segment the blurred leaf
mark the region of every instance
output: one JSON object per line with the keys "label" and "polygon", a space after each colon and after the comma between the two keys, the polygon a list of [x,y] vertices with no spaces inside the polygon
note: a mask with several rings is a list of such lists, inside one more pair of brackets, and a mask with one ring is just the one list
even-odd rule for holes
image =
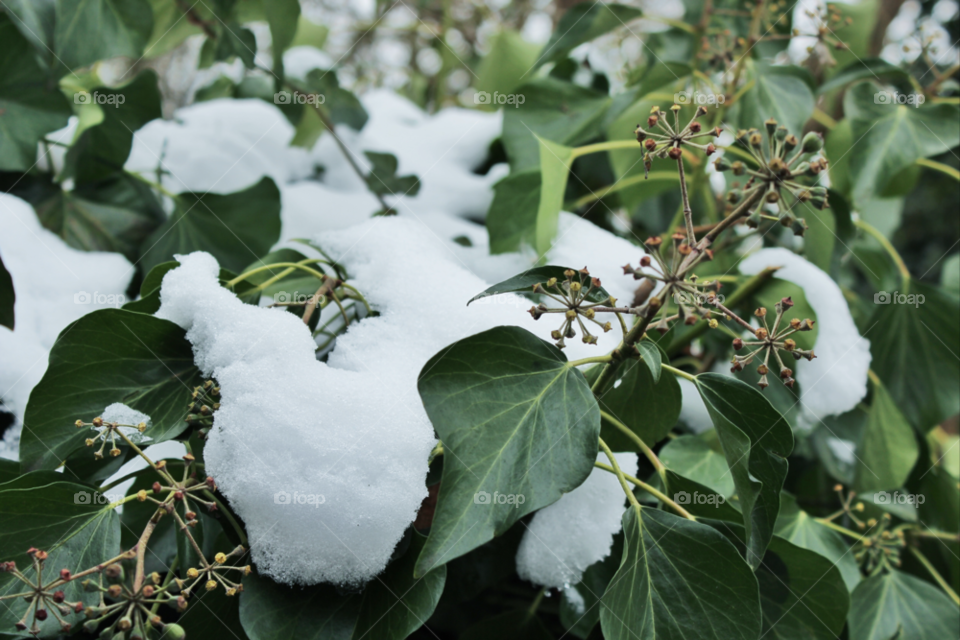
{"label": "blurred leaf", "polygon": [[941,640],[952,636],[960,626],[960,611],[941,590],[927,582],[895,569],[866,578],[853,592],[848,624],[850,640],[891,640],[895,638],[906,640]]}
{"label": "blurred leaf", "polygon": [[254,259],[266,254],[280,237],[280,193],[272,179],[264,177],[259,183],[242,191],[224,195],[207,193],[186,192],[177,195],[177,207],[166,222],[149,236],[143,244],[141,268],[146,272],[161,263],[171,260],[175,254],[185,254],[200,250],[209,252],[217,259],[221,267],[238,272]]}
{"label": "blurred leaf", "polygon": [[[479,92],[484,91],[492,95],[496,92],[509,95],[524,79],[530,79],[530,73],[537,61],[541,46],[527,41],[516,31],[505,29],[494,35],[489,44],[489,51],[480,62],[475,88]],[[494,109],[498,108],[492,101],[488,105]]]}
{"label": "blurred leaf", "polygon": [[862,493],[902,487],[918,459],[919,449],[914,430],[903,416],[883,385],[874,379],[872,401],[862,438],[857,449],[856,477],[854,486],[858,493]]}
{"label": "blurred leaf", "polygon": [[324,96],[324,102],[320,108],[324,110],[335,124],[344,124],[357,131],[362,130],[368,119],[368,115],[357,97],[349,91],[340,87],[335,72],[315,69],[308,73],[306,80],[307,88]]}
{"label": "blurred leaf", "polygon": [[290,45],[296,35],[301,11],[299,0],[270,0],[263,3],[263,8],[271,33],[271,55],[273,59],[273,71],[275,78],[284,79],[283,58],[283,53]]}
{"label": "blurred leaf", "polygon": [[490,251],[495,254],[517,251],[524,245],[533,246],[540,195],[541,175],[539,169],[510,173],[493,186],[494,196],[485,220],[490,239]]}
{"label": "blurred leaf", "polygon": [[560,211],[561,211],[571,164],[575,156],[573,149],[536,136],[540,149],[541,187],[536,223],[534,247],[539,257],[543,259],[551,247],[557,232]]}
{"label": "blurred leaf", "polygon": [[584,3],[573,4],[561,17],[550,39],[544,49],[537,66],[563,58],[571,51],[581,44],[588,42],[641,16],[643,12],[637,8],[624,5],[596,2]]}
{"label": "blurred leaf", "polygon": [[779,124],[787,127],[790,132],[800,137],[806,122],[812,114],[815,104],[813,91],[798,72],[798,68],[768,65],[760,63],[748,64],[749,73],[748,77],[754,84],[742,97],[739,103],[741,105],[739,123],[742,128],[760,128],[761,123],[770,118],[775,119]]}
{"label": "blurred leaf", "polygon": [[419,191],[421,184],[418,177],[412,174],[403,176],[397,176],[398,161],[394,154],[365,151],[365,155],[371,163],[370,173],[366,178],[366,182],[370,191],[379,195],[416,196]]}
{"label": "blurred leaf", "polygon": [[35,49],[40,58],[48,62],[48,66],[52,66],[54,42],[54,30],[56,22],[56,0],[5,0],[3,5],[10,17],[12,22]]}
{"label": "blurred leaf", "polygon": [[153,30],[153,11],[147,0],[56,0],[55,49],[59,60],[70,69],[77,69],[98,61],[124,56],[134,59],[140,58]]}
{"label": "blurred leaf", "polygon": [[817,89],[818,94],[826,93],[846,86],[860,80],[870,80],[875,79],[892,81],[909,86],[909,73],[905,70],[878,58],[857,59],[857,60],[840,69]]}

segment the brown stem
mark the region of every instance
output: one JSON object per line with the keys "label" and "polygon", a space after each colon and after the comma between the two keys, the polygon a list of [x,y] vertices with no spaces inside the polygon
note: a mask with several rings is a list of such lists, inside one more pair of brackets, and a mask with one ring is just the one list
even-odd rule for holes
{"label": "brown stem", "polygon": [[746,321],[718,301],[714,301],[713,304],[719,309],[729,316],[732,319],[754,335],[756,334],[756,330]]}
{"label": "brown stem", "polygon": [[152,517],[148,522],[137,544],[136,557],[136,567],[133,588],[134,593],[138,593],[142,585],[144,576],[144,563],[146,550],[148,541],[153,532],[156,527],[158,520]]}
{"label": "brown stem", "polygon": [[679,175],[679,180],[681,188],[683,212],[687,234],[688,243],[692,249],[696,246],[696,237],[692,221],[692,211],[689,199],[687,188],[682,156],[677,160]]}

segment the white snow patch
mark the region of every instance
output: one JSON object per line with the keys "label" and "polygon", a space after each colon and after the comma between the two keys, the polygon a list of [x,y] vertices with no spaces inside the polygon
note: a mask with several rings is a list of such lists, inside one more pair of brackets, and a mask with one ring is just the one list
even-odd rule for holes
{"label": "white snow patch", "polygon": [[812,426],[825,416],[842,414],[854,408],[867,393],[867,375],[871,361],[870,341],[860,335],[839,286],[823,271],[797,254],[782,248],[761,249],[740,262],[740,273],[755,275],[768,266],[780,266],[777,277],[794,283],[803,289],[807,300],[817,316],[818,332],[814,350],[817,357],[812,362],[800,361],[795,377],[800,385],[802,410],[800,416],[801,425]]}
{"label": "white snow patch", "polygon": [[[581,581],[584,570],[609,555],[613,542],[613,536],[620,530],[626,497],[616,475],[595,467],[585,482],[553,504],[538,511],[529,524],[518,549],[516,560],[518,575],[525,580],[547,587],[566,588]],[[635,475],[637,471],[637,456],[633,453],[614,453],[621,470],[626,474]],[[602,451],[597,457],[598,461],[609,462]]]}

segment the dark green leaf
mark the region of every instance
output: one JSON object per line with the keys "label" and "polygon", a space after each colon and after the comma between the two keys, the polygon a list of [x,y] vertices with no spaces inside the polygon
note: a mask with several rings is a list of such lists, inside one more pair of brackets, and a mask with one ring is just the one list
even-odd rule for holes
{"label": "dark green leaf", "polygon": [[56,0],[55,48],[58,58],[71,70],[89,65],[94,62],[121,56],[137,59],[141,56],[153,30],[153,16],[150,4],[144,0]]}
{"label": "dark green leaf", "polygon": [[575,636],[586,639],[599,621],[601,607],[600,599],[618,568],[623,554],[623,536],[617,534],[608,556],[592,565],[585,570],[579,584],[571,585],[570,590],[576,590],[583,602],[572,603],[566,589],[562,591],[560,607],[560,619],[565,628]]}
{"label": "dark green leaf", "polygon": [[30,43],[18,32],[13,20],[4,12],[0,11],[0,170],[13,171],[29,171],[37,161],[37,146],[42,137],[48,133],[66,126],[71,112],[69,105],[55,85],[45,79],[45,74],[34,58]]}
{"label": "dark green leaf", "polygon": [[[888,98],[877,98],[882,93],[873,83],[863,82],[849,89],[845,94],[844,110],[850,122],[854,144],[850,147],[848,160],[854,200],[859,204],[882,194],[891,181],[918,160],[945,152],[960,144],[960,110],[955,105],[943,104],[915,106],[897,103],[893,93],[884,91],[882,95]],[[895,94],[901,96],[917,94]]]}
{"label": "dark green leaf", "polygon": [[552,246],[557,233],[560,212],[563,207],[563,201],[571,165],[576,156],[573,148],[536,136],[540,151],[541,189],[534,231],[534,247],[539,257],[543,258]]}
{"label": "dark green leaf", "polygon": [[321,107],[335,124],[344,124],[358,131],[364,127],[368,119],[368,115],[357,97],[349,91],[340,87],[336,72],[319,69],[313,69],[307,76],[306,80],[308,88],[324,96],[324,102]]}
{"label": "dark green leaf", "polygon": [[[492,95],[496,92],[503,94],[510,94],[525,78],[538,59],[541,46],[527,41],[517,32],[505,28],[494,36],[489,44],[489,52],[483,57],[477,72],[478,77],[474,86],[478,92],[484,91]],[[499,108],[492,100],[486,105],[493,109]]]}
{"label": "dark green leaf", "polygon": [[873,398],[865,427],[857,451],[856,477],[854,486],[858,493],[900,488],[904,485],[919,456],[919,448],[914,431],[880,381],[875,381],[873,387]]}
{"label": "dark green leaf", "polygon": [[881,301],[869,322],[871,349],[873,358],[872,367],[882,381],[896,405],[911,424],[924,432],[960,411],[960,330],[960,305],[955,298],[945,295],[939,288],[911,280],[909,294],[916,296],[913,304],[893,301],[890,292]]}
{"label": "dark green leaf", "polygon": [[776,525],[775,534],[797,546],[810,550],[828,559],[837,567],[843,578],[848,590],[852,591],[861,580],[859,567],[849,546],[840,535],[817,521],[798,506],[794,497],[782,493],[781,502],[781,510]]}
{"label": "dark green leaf", "polygon": [[13,331],[15,322],[14,311],[16,297],[12,277],[5,267],[0,257],[0,325],[5,326]]}
{"label": "dark green leaf", "polygon": [[858,59],[837,71],[830,79],[819,86],[816,93],[821,94],[841,88],[860,80],[882,79],[909,86],[910,74],[900,67],[891,64],[879,58],[867,58],[865,59]]}
{"label": "dark green leaf", "polygon": [[[558,282],[562,282],[567,278],[563,273],[569,268],[558,266],[550,265],[531,269],[490,287],[470,299],[467,304],[486,297],[509,292],[533,295],[532,287],[536,284],[544,284],[551,278],[557,278]],[[594,287],[586,296],[588,301],[598,303],[606,302],[610,296],[602,287]],[[580,282],[588,282],[588,277],[584,276]]]}
{"label": "dark green leaf", "polygon": [[609,4],[598,2],[576,4],[566,11],[558,22],[554,32],[542,53],[538,66],[543,64],[561,59],[579,45],[592,40],[608,32],[621,27],[642,15],[642,11],[634,7],[618,4]]}
{"label": "dark green leaf", "polygon": [[791,132],[799,137],[803,131],[804,125],[813,112],[815,101],[812,90],[795,68],[756,63],[751,65],[750,78],[755,84],[741,97],[740,126],[744,128],[759,127],[768,118],[774,118],[779,124],[787,127]]}
{"label": "dark green leaf", "polygon": [[[584,481],[592,469],[596,456],[600,424],[599,409],[581,372],[570,366],[560,350],[518,327],[498,327],[457,342],[433,357],[423,368],[418,385],[422,401],[445,450],[443,474],[437,508],[429,538],[417,565],[418,576],[467,552],[502,533],[523,516],[552,503]],[[499,502],[496,495],[515,496],[515,500]]]}
{"label": "dark green leaf", "polygon": [[273,68],[275,76],[282,79],[284,75],[283,68],[283,52],[291,43],[295,37],[300,16],[300,5],[299,0],[273,0],[262,4],[269,25],[271,34],[271,53],[273,60]]}
{"label": "dark green leaf", "polygon": [[514,172],[497,182],[493,187],[494,196],[486,217],[486,225],[490,238],[491,253],[504,253],[517,251],[524,245],[533,246],[540,195],[541,175],[538,169],[528,171]]}
{"label": "dark green leaf", "polygon": [[746,529],[748,562],[754,567],[758,566],[773,532],[780,504],[779,498],[788,467],[787,459],[793,448],[793,433],[783,417],[758,390],[739,380],[718,374],[707,373],[697,376],[697,386],[715,426],[737,490]]}
{"label": "dark green leaf", "polygon": [[696,640],[706,637],[722,640],[747,640],[759,638],[761,617],[757,580],[734,546],[721,534],[713,528],[651,508],[629,508],[622,518],[626,541],[621,565],[603,596],[600,616],[604,637],[610,640]]}
{"label": "dark green leaf", "polygon": [[209,252],[217,259],[221,267],[238,272],[253,260],[267,253],[278,240],[280,232],[280,193],[273,180],[265,177],[257,184],[242,191],[225,195],[189,192],[177,196],[178,206],[167,222],[144,241],[142,268],[146,271],[163,262],[170,261],[175,254],[185,254],[200,250]]}
{"label": "dark green leaf", "polygon": [[20,31],[24,38],[28,40],[41,58],[49,62],[53,58],[52,53],[54,46],[54,33],[56,10],[56,0],[5,0],[4,5],[13,23]]}
{"label": "dark green leaf", "polygon": [[381,195],[415,196],[420,190],[420,181],[416,175],[397,176],[398,162],[394,154],[366,151],[365,154],[371,163],[370,173],[366,178],[367,185],[371,192]]}
{"label": "dark green leaf", "polygon": [[960,611],[941,590],[926,582],[906,573],[893,569],[888,572],[872,576],[864,580],[853,592],[849,617],[849,640],[940,640],[953,637],[960,625]]}
{"label": "dark green leaf", "polygon": [[681,436],[668,442],[659,452],[658,456],[667,468],[675,471],[683,476],[714,490],[726,498],[731,497],[735,490],[733,478],[714,432],[709,432],[697,435]]}
{"label": "dark green leaf", "polygon": [[23,432],[20,453],[23,470],[54,469],[70,452],[83,447],[83,441],[93,432],[88,429],[77,429],[73,424],[78,418],[89,422],[111,403],[122,402],[151,416],[151,425],[145,435],[158,442],[173,438],[185,429],[186,402],[193,387],[202,381],[193,362],[193,351],[183,329],[171,322],[143,314],[117,309],[104,309],[88,314],[64,329],[51,351],[47,371],[33,391],[25,413],[25,423],[31,426]]}

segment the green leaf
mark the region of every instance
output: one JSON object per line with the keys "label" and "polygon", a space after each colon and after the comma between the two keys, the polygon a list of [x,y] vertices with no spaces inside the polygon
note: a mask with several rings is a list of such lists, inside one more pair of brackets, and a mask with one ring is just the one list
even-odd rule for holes
{"label": "green leaf", "polygon": [[[425,409],[445,449],[441,488],[430,535],[416,567],[418,576],[467,552],[502,533],[523,516],[552,503],[581,484],[591,472],[596,458],[600,425],[599,408],[581,372],[570,366],[560,350],[519,327],[498,327],[456,342],[433,357],[423,368],[418,385]],[[499,502],[495,495],[518,496],[512,501]]]}
{"label": "green leaf", "polygon": [[233,21],[225,22],[221,20],[216,24],[217,34],[216,39],[207,39],[202,47],[199,68],[208,68],[216,61],[230,61],[238,57],[248,69],[253,69],[256,52],[256,40],[252,31],[241,26],[239,22]]}
{"label": "green leaf", "polygon": [[[909,294],[923,297],[923,304],[916,304],[921,298],[914,298],[914,304],[889,303],[879,304],[876,311],[869,321],[872,361],[872,368],[880,378],[896,405],[911,424],[924,432],[960,411],[960,323],[960,304],[957,299],[945,294],[939,288],[911,280]],[[893,300],[888,293],[887,300]]]}
{"label": "green leaf", "polygon": [[848,590],[852,591],[861,580],[859,567],[849,546],[839,534],[820,523],[807,513],[800,509],[793,497],[784,493],[781,498],[781,510],[776,523],[775,534],[797,546],[810,550],[828,559],[836,566],[843,578]]}
{"label": "green leaf", "polygon": [[412,174],[403,176],[397,176],[398,161],[394,154],[366,151],[365,154],[371,164],[370,174],[365,178],[369,190],[374,193],[380,195],[416,196],[419,191],[421,184],[418,177]]}
{"label": "green leaf", "polygon": [[103,119],[99,124],[86,129],[68,150],[65,161],[64,177],[74,177],[78,184],[95,182],[122,172],[131,149],[135,132],[148,122],[162,117],[161,97],[156,73],[148,68],[127,84],[116,88],[98,87],[89,92],[75,94],[74,100],[87,100],[86,104],[98,104],[103,112]]}
{"label": "green leaf", "polygon": [[801,213],[808,226],[804,236],[804,257],[826,273],[830,274],[832,269],[834,246],[838,236],[836,226],[833,207],[834,203],[833,194],[831,194],[831,208],[820,210],[806,205],[797,213]]}
{"label": "green leaf", "polygon": [[535,135],[562,145],[573,146],[584,143],[600,134],[603,116],[612,101],[609,97],[601,93],[553,78],[548,77],[534,80],[521,85],[515,91],[525,97],[522,105],[504,110],[502,140],[508,156],[512,172],[520,171],[538,166],[541,158],[540,146]]}
{"label": "green leaf", "polygon": [[13,23],[34,48],[37,54],[49,64],[53,58],[56,0],[5,0],[4,7],[11,18]]}
{"label": "green leaf", "polygon": [[641,360],[648,368],[653,378],[654,384],[659,382],[662,370],[662,364],[665,356],[658,344],[650,340],[642,340],[635,345],[640,353]]}
{"label": "green leaf", "polygon": [[815,106],[815,99],[811,88],[798,73],[796,68],[754,63],[750,65],[750,78],[754,83],[753,87],[744,94],[740,101],[740,126],[744,128],[757,127],[769,118],[774,118],[779,124],[787,127],[791,132],[799,137],[803,130],[805,124],[812,114]]}
{"label": "green leaf", "polygon": [[830,79],[819,86],[817,90],[817,94],[823,94],[846,86],[860,80],[882,79],[909,86],[910,82],[910,76],[908,72],[900,67],[891,64],[879,58],[864,58],[852,62],[836,72]]}
{"label": "green leaf", "polygon": [[273,59],[273,70],[276,77],[282,79],[284,75],[283,68],[283,52],[291,43],[296,35],[300,13],[300,5],[299,0],[272,0],[263,4],[263,9],[269,25],[271,34],[271,55]]}
{"label": "green leaf", "polygon": [[281,223],[280,218],[280,193],[272,179],[265,177],[258,183],[244,190],[226,195],[188,192],[177,195],[177,208],[164,225],[158,228],[144,243],[141,265],[145,272],[159,264],[171,260],[175,254],[185,254],[200,250],[209,252],[217,259],[221,267],[238,272],[254,259],[266,254],[279,239]]}
{"label": "green leaf", "polygon": [[413,538],[406,552],[388,566],[384,572],[366,585],[361,593],[345,594],[332,585],[316,585],[300,589],[292,589],[255,574],[244,579],[245,588],[241,595],[240,616],[244,629],[252,640],[285,640],[289,638],[308,640],[357,640],[374,638],[386,640],[402,640],[419,628],[433,613],[444,587],[446,567],[438,567],[419,579],[414,579],[413,567],[424,542],[420,534],[412,533]]}
{"label": "green leaf", "polygon": [[[664,438],[677,423],[682,403],[682,395],[676,377],[672,375],[659,376],[659,380],[655,380],[649,363],[631,361],[621,368],[622,374],[618,382],[599,398],[600,409],[610,414],[628,427],[649,446],[653,446]],[[636,451],[637,445],[617,428],[603,419],[601,436],[614,451]],[[667,360],[666,354],[658,353],[657,360]]]}
{"label": "green leaf", "polygon": [[[484,91],[490,94],[498,93],[509,94],[520,84],[537,62],[541,46],[527,41],[516,31],[505,29],[498,33],[490,40],[488,52],[481,61],[477,72],[478,78],[474,86],[478,92]],[[487,106],[491,108],[498,108],[492,101]]]}
{"label": "green leaf", "polygon": [[576,4],[567,10],[559,21],[541,56],[538,66],[561,59],[579,45],[592,40],[608,32],[623,26],[627,23],[641,16],[643,12],[637,8],[619,4],[609,4],[598,2]]}
{"label": "green leaf", "polygon": [[18,31],[12,19],[4,12],[0,12],[0,171],[29,171],[37,161],[37,144],[46,133],[65,127],[71,113],[69,105],[56,86],[44,80],[46,74],[35,60],[30,44]]}
{"label": "green leaf", "polygon": [[900,488],[904,485],[919,456],[919,446],[913,429],[904,417],[882,383],[875,381],[873,387],[873,398],[862,438],[857,449],[856,473],[854,486],[858,493]]}
{"label": "green leaf", "polygon": [[368,115],[357,97],[349,91],[340,87],[336,72],[319,69],[314,69],[308,73],[306,80],[308,88],[324,96],[324,102],[321,107],[335,124],[344,124],[357,131],[361,130],[365,125],[368,119]]}
{"label": "green leaf", "polygon": [[[844,626],[849,608],[850,596],[839,571],[830,560],[814,552],[774,536],[761,565],[756,571],[763,616],[762,637],[783,640],[836,640]],[[743,548],[743,530],[741,526],[725,524],[719,528],[739,549]]]}
{"label": "green leaf", "polygon": [[3,264],[2,257],[0,257],[0,325],[5,326],[12,331],[15,323],[14,310],[16,297],[12,277]]}
{"label": "green leaf", "polygon": [[692,640],[707,637],[719,640],[755,640],[760,634],[761,616],[757,580],[734,546],[719,532],[706,525],[677,517],[666,512],[650,508],[628,508],[622,519],[625,536],[625,548],[620,567],[603,595],[600,616],[604,637],[611,640]]}
{"label": "green leaf", "polygon": [[70,69],[77,69],[97,61],[123,56],[139,59],[153,31],[153,14],[150,4],[144,0],[56,0],[56,23],[54,36],[56,55]]}
{"label": "green leaf", "polygon": [[726,498],[731,497],[735,490],[734,482],[715,433],[709,432],[703,434],[682,436],[670,441],[659,451],[658,456],[667,468],[675,471],[683,476],[714,490]]}
{"label": "green leaf", "polygon": [[904,572],[893,569],[887,573],[874,575],[864,580],[853,592],[849,617],[849,640],[890,640],[894,638],[906,640],[940,640],[953,637],[960,625],[960,611],[941,590],[926,582]]}
{"label": "green leaf", "polygon": [[570,167],[575,157],[573,149],[536,136],[540,149],[541,187],[534,237],[534,247],[541,260],[550,249],[557,232],[559,216],[563,204]]}
{"label": "green leaf", "polygon": [[[882,195],[885,189],[901,172],[914,164],[918,159],[930,157],[950,150],[960,144],[960,110],[956,105],[942,104],[927,104],[917,107],[893,103],[889,100],[877,103],[880,92],[873,83],[863,82],[846,91],[843,108],[851,124],[852,137],[857,142],[849,147],[848,163],[854,199],[859,205],[873,197]],[[887,97],[894,94],[884,92]]]}
{"label": "green leaf", "polygon": [[[564,274],[568,267],[548,265],[541,267],[533,268],[488,288],[468,301],[467,305],[486,297],[509,292],[533,295],[532,289],[535,284],[544,284],[551,278],[555,278],[561,283],[567,278]],[[608,292],[601,287],[594,287],[586,295],[586,299],[592,302],[599,303],[606,302],[610,297]]]}
{"label": "green leaf", "polygon": [[533,245],[536,226],[537,212],[539,205],[541,177],[539,168],[526,171],[514,172],[497,182],[493,187],[494,196],[486,217],[486,225],[490,238],[490,249],[493,254],[514,252],[520,249],[522,245]]}
{"label": "green leaf", "polygon": [[780,505],[780,494],[788,467],[787,459],[793,448],[793,433],[783,417],[758,390],[739,380],[718,374],[708,373],[697,376],[697,386],[715,426],[737,490],[746,530],[748,563],[754,567],[758,567],[773,531]]}
{"label": "green leaf", "polygon": [[23,431],[20,453],[23,470],[54,469],[70,452],[83,447],[83,441],[93,432],[88,429],[77,429],[73,424],[78,418],[89,422],[111,403],[122,402],[151,416],[151,426],[144,434],[157,442],[174,438],[185,429],[186,404],[192,389],[202,381],[193,359],[193,352],[183,329],[171,322],[143,314],[117,309],[104,309],[86,315],[63,330],[52,348],[46,373],[34,389],[26,409],[24,422],[31,427]]}

